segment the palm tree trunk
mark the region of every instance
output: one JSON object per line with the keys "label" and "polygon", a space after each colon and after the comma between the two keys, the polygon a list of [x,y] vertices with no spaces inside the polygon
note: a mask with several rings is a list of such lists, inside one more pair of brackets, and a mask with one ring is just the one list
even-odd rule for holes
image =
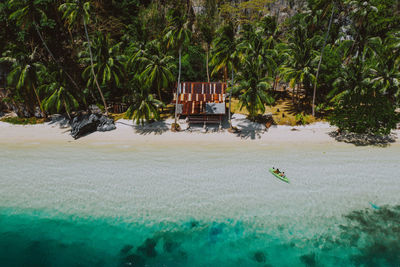
{"label": "palm tree trunk", "polygon": [[231,90],[229,96],[229,108],[228,119],[230,126],[230,128],[232,128],[231,115],[231,105],[232,95],[232,91],[234,84],[234,71],[232,67],[232,75],[231,86]]}
{"label": "palm tree trunk", "polygon": [[35,86],[33,84],[33,89],[39,105],[43,118],[47,118],[46,114],[45,113],[41,104],[41,102]]}
{"label": "palm tree trunk", "polygon": [[62,69],[67,76],[79,92],[79,87],[74,80],[69,74],[61,65],[55,58],[53,54],[49,48],[48,47],[41,33],[40,32],[38,27],[35,21],[33,23],[36,31],[42,42],[46,50],[47,50],[51,57],[56,63],[60,69]]}
{"label": "palm tree trunk", "polygon": [[161,89],[159,88],[157,89],[158,93],[158,96],[160,101],[162,101],[161,93]]}
{"label": "palm tree trunk", "polygon": [[175,112],[175,128],[177,125],[177,120],[178,110],[177,110],[179,94],[181,85],[180,86],[181,70],[181,61],[182,47],[180,47],[179,50],[179,66],[178,79],[178,83],[176,95],[176,99]]}
{"label": "palm tree trunk", "polygon": [[86,21],[85,18],[83,18],[85,33],[87,39],[89,51],[91,63],[91,71],[94,78],[94,80],[100,95],[102,99],[103,104],[105,109],[105,114],[108,115],[108,110],[107,106],[106,101],[103,94],[98,82],[97,77],[94,71],[93,57],[91,49],[91,45],[90,40],[87,29]]}
{"label": "palm tree trunk", "polygon": [[299,91],[300,92],[302,88],[301,84],[300,82],[296,90],[296,100],[297,110],[299,110],[300,104],[300,95]]}
{"label": "palm tree trunk", "polygon": [[226,65],[224,68],[224,79],[226,83],[228,79],[228,69]]}
{"label": "palm tree trunk", "polygon": [[315,105],[316,91],[317,83],[319,75],[320,67],[322,62],[323,56],[324,51],[331,26],[335,8],[333,6],[327,32],[325,36],[324,43],[322,48],[321,55],[318,66],[317,71],[314,87],[313,93],[312,110],[312,116],[315,116]]}
{"label": "palm tree trunk", "polygon": [[208,83],[210,83],[209,68],[209,45],[207,44],[206,59],[206,68]]}
{"label": "palm tree trunk", "polygon": [[276,91],[277,81],[277,75],[275,75],[273,85],[273,91]]}
{"label": "palm tree trunk", "polygon": [[64,107],[66,112],[69,119],[71,120],[71,117],[69,111],[68,113],[68,109],[64,98],[63,103]]}
{"label": "palm tree trunk", "polygon": [[[161,92],[161,88],[158,87],[158,96],[160,101],[162,102]],[[163,111],[163,106],[161,106],[161,110],[163,113],[164,109]]]}
{"label": "palm tree trunk", "polygon": [[295,98],[294,100],[295,94],[295,87],[298,85],[296,84],[295,83],[292,89],[292,102],[294,106],[295,104]]}

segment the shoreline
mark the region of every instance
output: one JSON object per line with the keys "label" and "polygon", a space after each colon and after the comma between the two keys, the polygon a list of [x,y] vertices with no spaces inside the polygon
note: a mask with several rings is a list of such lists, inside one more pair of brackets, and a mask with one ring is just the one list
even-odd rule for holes
{"label": "shoreline", "polygon": [[[289,145],[302,144],[319,144],[323,145],[334,144],[344,144],[355,145],[347,140],[339,141],[335,139],[334,132],[338,129],[325,122],[320,122],[304,126],[295,126],[275,125],[268,129],[262,124],[251,122],[246,119],[242,116],[237,116],[232,119],[232,124],[242,131],[239,133],[229,133],[227,123],[225,122],[222,130],[218,130],[218,125],[211,125],[206,133],[201,125],[186,129],[187,125],[183,120],[178,121],[184,130],[180,132],[171,132],[170,129],[174,119],[169,119],[162,121],[143,125],[145,126],[137,125],[130,120],[121,119],[115,122],[117,129],[109,132],[96,132],[75,140],[70,136],[70,128],[61,128],[57,123],[50,123],[31,125],[15,125],[3,122],[0,122],[0,144],[49,143],[65,143],[88,144],[94,143],[115,144],[169,144],[173,145],[184,144],[222,144],[226,143],[237,144]],[[392,133],[392,141],[385,143],[371,144],[381,146],[399,145],[400,130],[394,130]]]}

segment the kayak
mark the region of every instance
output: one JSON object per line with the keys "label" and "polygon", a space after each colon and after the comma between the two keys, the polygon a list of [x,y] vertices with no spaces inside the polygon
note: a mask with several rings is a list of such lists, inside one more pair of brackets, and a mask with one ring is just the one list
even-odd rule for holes
{"label": "kayak", "polygon": [[287,183],[289,183],[289,181],[287,177],[285,177],[287,176],[283,177],[278,174],[274,173],[274,169],[270,168],[269,171],[271,174],[272,174],[277,178]]}

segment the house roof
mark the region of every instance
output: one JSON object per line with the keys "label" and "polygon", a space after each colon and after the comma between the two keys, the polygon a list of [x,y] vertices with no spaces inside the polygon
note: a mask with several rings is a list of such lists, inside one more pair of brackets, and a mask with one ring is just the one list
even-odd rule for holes
{"label": "house roof", "polygon": [[[213,115],[218,114],[225,114],[225,101],[226,83],[222,83],[192,82],[182,82],[181,85],[181,93],[179,94],[178,101],[179,106],[178,111],[179,114],[188,115],[192,115],[209,114]],[[176,100],[176,93],[174,93],[174,104]]]}

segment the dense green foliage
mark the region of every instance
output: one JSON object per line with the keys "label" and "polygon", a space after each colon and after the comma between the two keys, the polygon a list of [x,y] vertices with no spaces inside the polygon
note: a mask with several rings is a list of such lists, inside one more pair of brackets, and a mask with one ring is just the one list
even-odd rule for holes
{"label": "dense green foliage", "polygon": [[[397,0],[335,0],[308,0],[294,8],[289,0],[284,7],[270,0],[229,1],[225,0],[203,0],[201,6],[193,6],[194,1],[152,0],[87,1],[69,0],[7,0],[0,3],[0,69],[7,70],[7,88],[15,102],[20,104],[19,115],[37,113],[39,106],[43,115],[58,112],[70,113],[85,108],[90,104],[99,104],[107,109],[109,102],[123,102],[129,105],[129,116],[140,122],[160,118],[160,108],[171,102],[173,90],[178,81],[234,81],[235,85],[231,90],[253,119],[282,96],[274,91],[284,87],[291,98],[298,114],[310,114],[315,101],[316,115],[325,117],[342,129],[360,133],[388,134],[400,120],[395,111],[400,102],[400,6]],[[286,10],[285,16],[275,10]]]}

